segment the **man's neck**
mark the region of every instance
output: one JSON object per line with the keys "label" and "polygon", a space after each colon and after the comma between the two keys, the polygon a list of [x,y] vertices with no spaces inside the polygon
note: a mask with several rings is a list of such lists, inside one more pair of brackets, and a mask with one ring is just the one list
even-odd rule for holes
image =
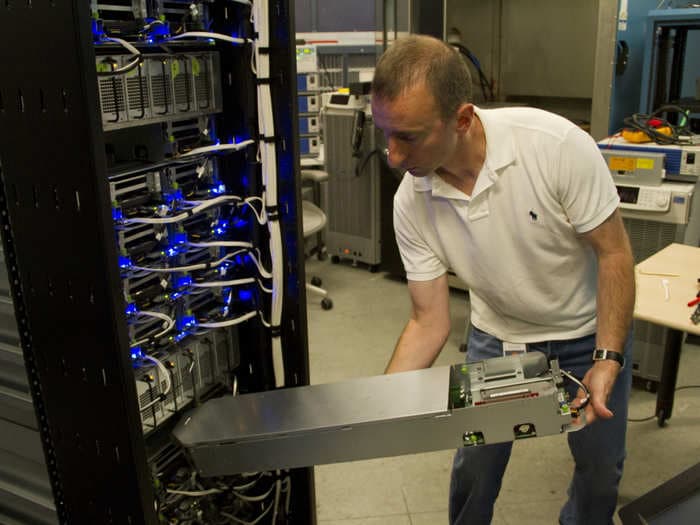
{"label": "man's neck", "polygon": [[435,171],[443,180],[466,194],[470,196],[485,160],[486,152],[486,143],[484,130],[479,118],[475,116],[473,124],[469,132],[461,136],[456,152],[452,160],[444,166],[439,168]]}

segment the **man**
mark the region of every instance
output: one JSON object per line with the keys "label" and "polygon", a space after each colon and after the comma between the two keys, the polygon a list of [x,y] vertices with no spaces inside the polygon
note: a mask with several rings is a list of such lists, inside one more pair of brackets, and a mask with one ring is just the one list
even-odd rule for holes
{"label": "man", "polygon": [[[390,373],[431,366],[450,334],[447,271],[448,267],[469,285],[472,329],[468,346],[468,361],[495,357],[511,351],[542,351],[581,378],[591,391],[591,402],[585,410],[586,428],[567,436],[577,466],[559,522],[590,525],[612,523],[624,457],[627,403],[631,381],[630,367],[621,366],[632,341],[629,334],[634,301],[633,256],[618,210],[619,199],[612,178],[593,140],[579,128],[559,116],[531,108],[478,109],[471,102],[471,82],[464,62],[449,46],[429,36],[412,36],[395,42],[378,62],[372,87],[372,118],[387,140],[389,164],[407,172],[394,198],[394,226],[408,281],[413,310],[386,370]],[[511,443],[461,449],[455,456],[450,492],[450,522],[454,524],[489,523],[511,449]]]}

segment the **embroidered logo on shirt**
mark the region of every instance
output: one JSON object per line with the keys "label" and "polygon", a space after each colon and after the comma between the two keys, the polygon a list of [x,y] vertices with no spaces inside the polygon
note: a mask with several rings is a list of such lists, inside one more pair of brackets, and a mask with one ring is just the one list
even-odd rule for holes
{"label": "embroidered logo on shirt", "polygon": [[529,215],[531,222],[536,222],[538,219],[538,215],[533,210],[529,210]]}

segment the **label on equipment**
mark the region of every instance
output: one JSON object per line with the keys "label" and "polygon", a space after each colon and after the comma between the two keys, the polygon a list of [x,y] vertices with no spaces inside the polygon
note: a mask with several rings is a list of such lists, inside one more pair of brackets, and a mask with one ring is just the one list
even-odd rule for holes
{"label": "label on equipment", "polygon": [[636,159],[628,157],[609,157],[609,169],[616,171],[634,171],[636,163]]}

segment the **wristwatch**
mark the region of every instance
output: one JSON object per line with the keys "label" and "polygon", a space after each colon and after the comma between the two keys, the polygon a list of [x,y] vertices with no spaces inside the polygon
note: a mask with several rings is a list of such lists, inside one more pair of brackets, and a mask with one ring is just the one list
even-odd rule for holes
{"label": "wristwatch", "polygon": [[625,366],[625,359],[622,353],[602,348],[596,348],[593,353],[592,359],[593,361],[610,360],[614,360],[620,364],[621,368]]}

